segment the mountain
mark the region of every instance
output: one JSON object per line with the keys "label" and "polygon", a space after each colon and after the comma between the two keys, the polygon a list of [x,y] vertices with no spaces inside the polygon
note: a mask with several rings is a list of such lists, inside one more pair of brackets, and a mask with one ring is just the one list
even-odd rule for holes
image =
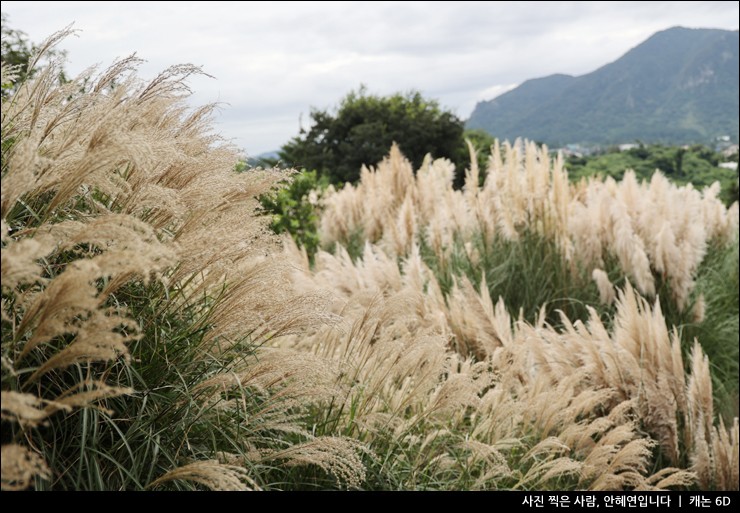
{"label": "mountain", "polygon": [[466,124],[467,128],[481,128],[499,138],[513,140],[519,136],[557,146],[569,143],[615,144],[634,141],[676,143],[707,142],[718,136],[729,135],[734,142],[738,142],[739,86],[738,31],[674,27],[657,33],[615,61],[585,75],[575,77],[561,74],[526,81],[518,87],[492,100],[478,103]]}
{"label": "mountain", "polygon": [[265,152],[259,154],[255,156],[251,156],[246,159],[246,163],[251,167],[272,167],[274,164],[274,162],[279,160],[279,155],[277,150]]}

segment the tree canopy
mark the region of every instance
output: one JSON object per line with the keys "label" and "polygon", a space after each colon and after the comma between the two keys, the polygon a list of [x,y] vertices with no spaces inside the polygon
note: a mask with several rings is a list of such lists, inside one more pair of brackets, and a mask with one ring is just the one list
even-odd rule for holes
{"label": "tree canopy", "polygon": [[[609,148],[606,152],[588,156],[578,157],[572,156],[567,159],[567,166],[570,178],[574,180],[593,175],[610,176],[620,181],[627,169],[632,169],[640,180],[649,180],[657,168],[673,181],[679,184],[691,183],[701,189],[710,185],[716,181],[720,182],[722,189],[720,196],[727,205],[738,200],[738,171],[718,167],[720,161],[725,159],[722,155],[702,145],[684,146],[666,146],[659,144],[645,145],[641,143],[636,147],[622,152],[616,147]],[[736,161],[736,156],[727,160]]]}
{"label": "tree canopy", "polygon": [[378,163],[387,153],[395,141],[417,169],[428,152],[436,158],[445,157],[455,162],[458,177],[462,177],[468,161],[468,155],[463,138],[464,124],[455,114],[442,109],[436,101],[426,99],[417,91],[389,96],[368,95],[363,86],[358,91],[352,91],[341,101],[334,114],[326,110],[311,109],[312,126],[307,130],[302,128],[299,135],[283,146],[279,154],[282,163],[298,168],[314,170],[334,183],[356,181],[359,177],[361,165]]}
{"label": "tree canopy", "polygon": [[2,13],[1,18],[1,27],[2,39],[0,43],[1,58],[4,65],[18,67],[18,78],[21,80],[25,79],[27,71],[26,68],[31,57],[38,49],[35,45],[28,41],[25,33],[10,27],[7,14]]}
{"label": "tree canopy", "polygon": [[[28,70],[29,63],[41,48],[29,40],[25,32],[12,28],[6,13],[2,13],[0,17],[1,23],[0,59],[4,65],[14,68],[16,75],[12,82],[3,85],[2,96],[4,97],[12,91],[17,83],[22,82],[37,71],[38,67],[33,66]],[[45,48],[46,57],[64,56],[66,52],[51,48]],[[60,80],[66,81],[64,70],[60,69],[59,76]]]}

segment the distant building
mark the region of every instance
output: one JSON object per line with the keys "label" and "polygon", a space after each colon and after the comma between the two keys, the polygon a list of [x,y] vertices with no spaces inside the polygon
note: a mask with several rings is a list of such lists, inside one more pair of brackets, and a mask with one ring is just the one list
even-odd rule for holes
{"label": "distant building", "polygon": [[578,144],[568,144],[560,149],[560,150],[565,157],[575,157],[579,158],[583,157],[584,153],[586,153],[582,147]]}
{"label": "distant building", "polygon": [[721,168],[733,170],[737,170],[738,168],[738,163],[736,162],[722,162],[724,163],[719,163],[719,167]]}
{"label": "distant building", "polygon": [[724,157],[729,157],[738,153],[738,148],[739,150],[738,144],[732,144],[724,148],[723,148],[721,152]]}

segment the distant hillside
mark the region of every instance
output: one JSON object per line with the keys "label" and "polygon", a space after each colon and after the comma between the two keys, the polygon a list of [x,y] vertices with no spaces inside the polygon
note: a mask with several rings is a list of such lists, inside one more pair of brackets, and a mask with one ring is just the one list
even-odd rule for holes
{"label": "distant hillside", "polygon": [[738,31],[707,29],[691,29],[676,27],[655,34],[614,62],[606,65],[591,73],[577,77],[559,74],[527,81],[515,89],[492,100],[478,103],[467,123],[467,128],[481,128],[499,138],[512,140],[520,136],[558,146],[568,143],[587,143],[610,144],[635,141],[674,143],[705,142],[721,135],[730,135],[733,141],[738,142],[739,86]]}
{"label": "distant hillside", "polygon": [[246,159],[246,163],[251,167],[271,167],[275,165],[279,160],[279,156],[278,151],[270,151],[261,153],[255,156],[251,156]]}

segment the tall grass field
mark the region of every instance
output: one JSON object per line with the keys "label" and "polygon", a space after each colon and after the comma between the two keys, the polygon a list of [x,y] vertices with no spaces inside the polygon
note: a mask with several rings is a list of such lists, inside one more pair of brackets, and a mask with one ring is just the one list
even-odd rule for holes
{"label": "tall grass field", "polygon": [[[737,490],[739,478],[738,371],[738,204],[723,205],[717,185],[700,190],[671,182],[658,172],[644,182],[628,171],[621,180],[591,178],[572,183],[562,160],[526,140],[494,145],[486,169],[480,168],[473,149],[462,190],[453,189],[454,165],[429,157],[415,170],[395,146],[383,161],[363,167],[360,182],[311,195],[317,229],[309,253],[289,237],[274,234],[258,200],[292,176],[289,170],[236,169],[240,153],[211,130],[212,105],[189,109],[187,78],[203,71],[190,65],[173,66],[147,82],[137,77],[138,60],[133,56],[60,83],[58,63],[45,64],[32,78],[17,82],[18,69],[2,65],[2,490],[39,490]],[[42,53],[68,34],[61,31],[43,45]]]}

